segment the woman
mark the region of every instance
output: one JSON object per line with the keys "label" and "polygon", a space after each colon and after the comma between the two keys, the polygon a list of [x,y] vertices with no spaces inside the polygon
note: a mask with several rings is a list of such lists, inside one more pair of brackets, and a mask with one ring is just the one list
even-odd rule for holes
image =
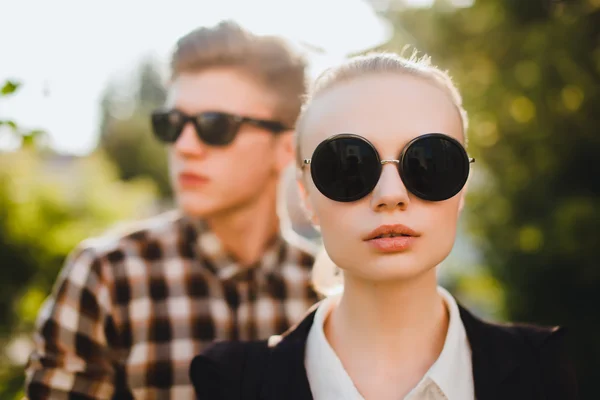
{"label": "woman", "polygon": [[[574,375],[564,351],[564,330],[513,325],[502,326],[483,322],[458,305],[450,294],[436,285],[436,266],[447,257],[453,246],[471,162],[464,148],[467,119],[460,96],[448,75],[431,65],[427,59],[405,59],[393,54],[376,54],[352,59],[318,78],[297,126],[297,149],[300,179],[311,221],[320,228],[326,253],[341,272],[343,293],[330,296],[313,308],[299,325],[268,343],[219,343],[193,361],[190,373],[199,398],[222,399],[446,399],[450,400],[523,399],[572,399],[576,397]],[[315,277],[322,284],[322,265],[316,264]]]}

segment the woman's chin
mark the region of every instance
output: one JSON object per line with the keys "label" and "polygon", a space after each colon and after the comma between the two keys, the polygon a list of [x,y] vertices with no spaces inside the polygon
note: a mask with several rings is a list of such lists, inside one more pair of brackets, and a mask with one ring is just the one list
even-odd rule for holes
{"label": "woman's chin", "polygon": [[380,257],[362,265],[368,265],[368,270],[362,266],[351,271],[346,272],[360,279],[382,283],[388,283],[408,281],[415,279],[425,274],[435,268],[436,266],[405,254],[400,253],[384,257]]}

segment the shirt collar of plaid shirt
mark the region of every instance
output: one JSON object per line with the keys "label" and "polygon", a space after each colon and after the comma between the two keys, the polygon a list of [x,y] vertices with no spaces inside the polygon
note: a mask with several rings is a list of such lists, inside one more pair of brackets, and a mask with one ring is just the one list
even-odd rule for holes
{"label": "shirt collar of plaid shirt", "polygon": [[223,247],[221,242],[215,233],[211,231],[207,224],[204,220],[193,220],[187,218],[192,225],[196,232],[195,249],[201,257],[205,258],[214,269],[214,273],[222,280],[228,280],[235,277],[240,278],[250,271],[258,267],[265,273],[274,272],[279,266],[281,259],[281,252],[285,250],[285,242],[280,234],[276,236],[264,253],[259,261],[249,268],[240,265]]}

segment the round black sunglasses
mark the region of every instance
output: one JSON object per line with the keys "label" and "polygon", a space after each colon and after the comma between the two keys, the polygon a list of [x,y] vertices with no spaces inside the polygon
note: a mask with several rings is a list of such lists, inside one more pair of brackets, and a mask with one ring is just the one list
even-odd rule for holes
{"label": "round black sunglasses", "polygon": [[470,166],[475,160],[468,157],[466,150],[458,141],[447,135],[439,133],[432,133],[422,135],[410,141],[401,152],[398,159],[382,160],[373,144],[363,137],[352,134],[338,134],[327,139],[317,146],[311,159],[303,159],[303,166],[310,165],[310,171],[314,184],[321,193],[332,200],[340,202],[352,202],[363,198],[373,191],[381,176],[383,165],[390,163],[396,164],[401,178],[406,188],[417,197],[429,201],[443,201],[455,196],[464,186],[469,176]]}
{"label": "round black sunglasses", "polygon": [[275,134],[283,132],[290,129],[280,122],[260,119],[220,112],[206,112],[190,115],[184,113],[176,109],[170,110],[159,110],[152,113],[151,117],[152,129],[156,138],[162,142],[167,143],[175,143],[182,133],[184,126],[191,122],[199,139],[204,143],[213,146],[225,146],[233,142],[242,124],[247,123],[267,130]]}

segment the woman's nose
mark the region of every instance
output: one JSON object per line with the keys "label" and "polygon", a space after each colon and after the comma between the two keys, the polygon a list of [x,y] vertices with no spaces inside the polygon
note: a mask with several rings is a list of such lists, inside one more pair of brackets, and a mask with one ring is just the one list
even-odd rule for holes
{"label": "woman's nose", "polygon": [[391,211],[397,209],[401,210],[406,208],[410,201],[408,191],[401,179],[396,163],[385,163],[382,168],[382,172],[379,180],[372,194],[371,203],[372,208],[376,211]]}

